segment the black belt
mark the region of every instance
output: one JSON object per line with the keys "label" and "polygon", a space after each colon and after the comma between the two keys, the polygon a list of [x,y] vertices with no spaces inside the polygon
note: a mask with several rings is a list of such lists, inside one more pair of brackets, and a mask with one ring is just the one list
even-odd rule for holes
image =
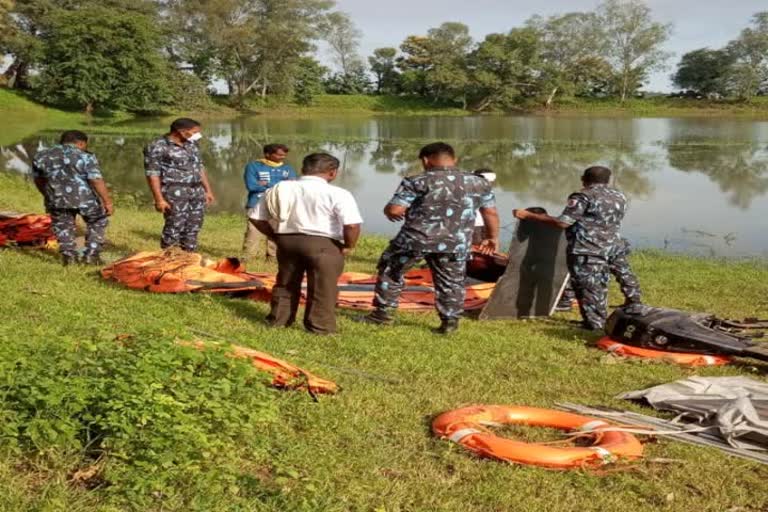
{"label": "black belt", "polygon": [[190,188],[200,187],[202,186],[202,182],[197,182],[199,183],[163,183],[162,186],[165,187],[169,187]]}

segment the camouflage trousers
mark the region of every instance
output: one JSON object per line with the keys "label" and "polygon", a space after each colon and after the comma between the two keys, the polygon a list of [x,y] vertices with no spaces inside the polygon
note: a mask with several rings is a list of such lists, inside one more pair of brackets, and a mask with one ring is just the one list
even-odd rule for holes
{"label": "camouflage trousers", "polygon": [[108,223],[108,217],[100,204],[96,204],[77,209],[49,209],[52,221],[51,228],[59,244],[60,252],[63,256],[73,257],[77,256],[76,235],[76,218],[79,214],[86,223],[87,229],[84,256],[96,256],[100,254],[105,240],[105,234]]}
{"label": "camouflage trousers", "polygon": [[198,237],[203,225],[206,205],[205,200],[205,192],[202,186],[170,186],[163,189],[163,195],[172,208],[164,213],[165,223],[162,233],[161,244],[162,249],[177,246],[187,252],[196,252],[198,245]]}
{"label": "camouflage trousers", "polygon": [[[629,251],[625,250],[620,252],[608,262],[608,269],[615,279],[618,284],[625,299],[625,304],[642,303],[642,295],[638,279],[631,269],[628,259]],[[570,303],[571,299],[576,299],[576,293],[573,287],[573,283],[569,281],[566,286],[561,299],[563,304]]]}
{"label": "camouflage trousers", "polygon": [[568,265],[571,276],[571,282],[576,298],[579,302],[580,312],[586,326],[600,330],[604,328],[608,313],[608,285],[611,274],[615,276],[621,287],[627,303],[638,303],[642,300],[638,280],[630,268],[626,257],[628,253],[623,253],[609,259],[593,256],[568,254]]}
{"label": "camouflage trousers", "polygon": [[378,309],[386,310],[398,308],[399,298],[405,286],[404,274],[421,261],[425,260],[432,274],[435,294],[435,304],[439,315],[442,320],[458,318],[464,311],[466,267],[466,258],[457,254],[435,253],[427,253],[412,251],[390,246],[382,255],[378,264],[378,274],[373,305]]}

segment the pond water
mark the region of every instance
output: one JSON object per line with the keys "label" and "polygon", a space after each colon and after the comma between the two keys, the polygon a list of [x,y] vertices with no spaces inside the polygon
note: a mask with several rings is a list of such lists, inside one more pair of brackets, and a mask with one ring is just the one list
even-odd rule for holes
{"label": "pond water", "polygon": [[[260,157],[263,143],[284,142],[292,148],[289,161],[298,167],[302,156],[316,149],[331,152],[343,161],[343,170],[337,184],[352,191],[362,208],[367,231],[389,235],[397,230],[380,212],[404,175],[420,171],[416,156],[421,145],[440,139],[454,144],[466,169],[490,167],[499,175],[495,190],[507,239],[514,226],[511,209],[538,205],[558,214],[570,192],[578,189],[580,172],[589,165],[601,163],[614,169],[617,184],[631,199],[623,233],[638,247],[652,247],[698,254],[725,256],[768,256],[768,123],[737,119],[689,118],[500,117],[480,116],[458,117],[335,117],[304,119],[277,119],[258,116],[205,123],[204,158],[218,197],[217,210],[241,213],[245,195],[241,174],[247,161]],[[118,195],[132,195],[149,206],[150,197],[144,181],[141,150],[147,142],[166,128],[158,119],[124,125],[124,133],[92,136],[91,148],[100,159],[108,182]],[[45,131],[0,148],[0,168],[9,172],[28,173],[30,157],[41,146],[53,143],[58,133]]]}

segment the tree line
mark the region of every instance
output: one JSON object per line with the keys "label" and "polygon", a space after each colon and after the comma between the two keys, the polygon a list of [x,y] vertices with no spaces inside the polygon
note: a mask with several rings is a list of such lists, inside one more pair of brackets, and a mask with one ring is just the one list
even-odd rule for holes
{"label": "tree line", "polygon": [[[654,19],[651,9],[641,0],[605,0],[593,11],[534,17],[507,32],[490,34],[475,42],[465,24],[450,21],[419,35],[410,35],[397,47],[378,48],[365,60],[360,53],[361,34],[347,14],[338,11],[333,0],[25,0],[0,0],[0,51],[12,60],[2,76],[5,86],[27,90],[42,102],[91,110],[101,108],[153,113],[171,107],[194,108],[209,101],[213,84],[225,84],[232,102],[239,106],[256,99],[280,98],[308,106],[318,94],[382,94],[415,97],[478,111],[507,110],[538,105],[549,106],[565,98],[629,98],[639,94],[651,73],[664,69],[671,55],[663,50],[673,28]],[[748,99],[768,92],[768,12],[755,14],[750,26],[723,49],[699,49],[683,55],[672,82],[694,95]],[[320,50],[331,56],[332,69],[321,64]]]}

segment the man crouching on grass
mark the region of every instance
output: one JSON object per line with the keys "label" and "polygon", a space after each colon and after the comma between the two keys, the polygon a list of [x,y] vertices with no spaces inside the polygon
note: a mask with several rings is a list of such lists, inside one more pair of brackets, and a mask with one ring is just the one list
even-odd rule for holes
{"label": "man crouching on grass", "polygon": [[308,331],[317,334],[331,334],[336,332],[335,311],[338,293],[338,279],[343,271],[344,257],[354,249],[360,236],[362,220],[358,207],[351,193],[346,190],[329,184],[338,176],[340,161],[329,154],[318,153],[307,156],[303,162],[301,179],[294,181],[282,181],[268,191],[251,214],[251,220],[256,228],[277,245],[278,276],[272,294],[271,311],[267,319],[273,327],[287,327],[294,323],[301,297],[303,278],[307,275],[307,295],[304,325]]}

